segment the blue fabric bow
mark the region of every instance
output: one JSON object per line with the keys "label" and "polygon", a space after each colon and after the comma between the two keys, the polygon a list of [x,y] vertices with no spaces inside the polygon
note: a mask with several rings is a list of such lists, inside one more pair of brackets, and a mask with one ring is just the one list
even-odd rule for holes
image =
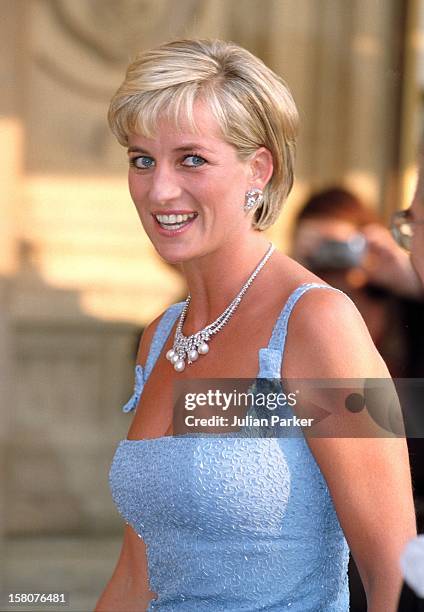
{"label": "blue fabric bow", "polygon": [[131,412],[137,405],[143,390],[145,382],[145,375],[143,366],[138,363],[135,367],[135,381],[134,390],[132,395],[126,404],[122,407],[122,411],[125,413]]}

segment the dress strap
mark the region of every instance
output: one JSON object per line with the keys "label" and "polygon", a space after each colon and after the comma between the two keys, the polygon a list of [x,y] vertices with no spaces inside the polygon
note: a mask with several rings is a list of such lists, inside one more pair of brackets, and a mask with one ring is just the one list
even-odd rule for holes
{"label": "dress strap", "polygon": [[305,283],[296,288],[290,295],[286,302],[277,319],[275,324],[267,347],[259,350],[259,374],[258,378],[273,378],[280,379],[281,375],[281,367],[284,354],[289,319],[292,311],[297,302],[307,291],[317,288],[323,288],[333,290],[343,294],[342,291],[328,285],[316,283]]}
{"label": "dress strap", "polygon": [[171,305],[165,312],[158,323],[151,342],[145,366],[136,363],[135,370],[135,382],[133,394],[126,404],[123,406],[122,411],[126,413],[132,411],[137,405],[142,393],[145,384],[152,371],[157,360],[170,333],[175,322],[181,313],[184,306],[185,302],[182,302]]}
{"label": "dress strap", "polygon": [[165,312],[159,322],[153,336],[145,366],[145,381],[147,380],[158,358],[175,322],[181,313],[186,302],[179,302],[169,307]]}

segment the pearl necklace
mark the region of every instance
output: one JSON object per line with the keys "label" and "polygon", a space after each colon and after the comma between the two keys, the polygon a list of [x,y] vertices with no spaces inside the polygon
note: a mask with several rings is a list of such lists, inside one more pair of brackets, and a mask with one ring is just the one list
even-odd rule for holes
{"label": "pearl necklace", "polygon": [[186,317],[191,298],[189,294],[187,298],[176,328],[173,345],[173,348],[166,353],[166,359],[170,361],[176,371],[181,372],[185,369],[186,361],[191,364],[198,359],[199,355],[206,355],[209,351],[209,346],[208,342],[212,336],[220,331],[228,322],[238,307],[244,295],[255,279],[258,274],[270,258],[275,249],[274,245],[270,243],[269,248],[264,256],[237,295],[225,310],[216,320],[199,331],[187,337],[183,334],[182,330]]}

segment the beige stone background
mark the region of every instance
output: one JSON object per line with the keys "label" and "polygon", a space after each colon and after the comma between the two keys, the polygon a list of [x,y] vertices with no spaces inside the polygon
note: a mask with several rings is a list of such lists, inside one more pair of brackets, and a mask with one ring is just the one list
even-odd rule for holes
{"label": "beige stone background", "polygon": [[134,349],[139,329],[184,291],[178,276],[156,257],[143,232],[127,192],[125,153],[109,133],[105,118],[109,98],[122,79],[126,63],[135,52],[174,37],[187,36],[229,38],[251,50],[285,78],[293,92],[302,116],[296,185],[279,221],[268,233],[276,244],[288,249],[292,216],[309,190],[340,182],[362,194],[387,220],[393,210],[407,204],[413,181],[415,151],[421,117],[422,81],[419,77],[421,41],[420,0],[0,0],[0,195],[0,272],[1,492],[0,556],[3,560],[0,591],[69,590],[72,610],[89,610],[115,563],[122,525],[108,492],[107,474],[117,441],[126,435],[130,419],[119,410],[131,392]]}

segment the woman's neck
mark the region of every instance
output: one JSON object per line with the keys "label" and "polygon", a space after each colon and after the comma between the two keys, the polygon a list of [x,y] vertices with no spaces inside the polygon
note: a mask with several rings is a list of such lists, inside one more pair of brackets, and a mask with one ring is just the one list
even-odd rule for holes
{"label": "woman's neck", "polygon": [[183,264],[183,269],[191,297],[191,301],[184,327],[184,332],[187,336],[199,330],[218,317],[235,297],[266,253],[269,246],[269,241],[261,232],[255,231],[248,235],[245,240],[239,241],[235,244],[230,242],[226,243],[216,250],[198,259]]}

